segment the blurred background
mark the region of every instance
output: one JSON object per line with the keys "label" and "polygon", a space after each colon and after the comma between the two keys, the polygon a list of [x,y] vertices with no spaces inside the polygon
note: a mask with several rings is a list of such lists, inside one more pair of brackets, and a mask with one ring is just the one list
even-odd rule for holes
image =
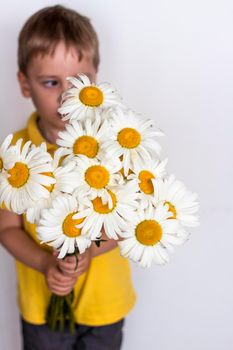
{"label": "blurred background", "polygon": [[[117,88],[124,100],[132,109],[155,120],[157,125],[166,133],[161,141],[163,148],[162,157],[169,157],[168,171],[175,174],[192,191],[199,193],[201,226],[192,230],[190,239],[184,246],[178,247],[169,264],[162,267],[156,266],[144,271],[132,264],[133,278],[138,298],[137,304],[127,318],[123,350],[197,350],[229,350],[233,348],[232,318],[233,304],[233,289],[232,268],[233,264],[232,193],[233,169],[232,165],[233,103],[232,95],[233,87],[233,1],[197,0],[193,1],[177,0],[130,0],[124,1],[110,0],[73,0],[60,3],[76,10],[90,18],[99,36],[101,59],[98,81],[107,81]],[[40,8],[56,4],[57,1],[39,0],[35,1],[23,0],[19,2],[9,0],[0,4],[0,40],[1,44],[0,67],[1,84],[0,103],[1,108],[0,125],[0,143],[8,133],[23,127],[33,107],[30,102],[22,97],[16,80],[17,66],[16,54],[18,33],[27,18]],[[19,317],[16,300],[16,283],[14,261],[4,249],[0,247],[0,298],[1,302],[0,323],[1,350],[20,350]]]}

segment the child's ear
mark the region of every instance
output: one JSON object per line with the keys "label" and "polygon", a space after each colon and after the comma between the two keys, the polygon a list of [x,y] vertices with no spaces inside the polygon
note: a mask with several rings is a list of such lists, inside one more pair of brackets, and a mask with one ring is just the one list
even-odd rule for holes
{"label": "child's ear", "polygon": [[23,96],[27,98],[31,97],[30,88],[27,77],[26,76],[23,72],[19,71],[17,74],[18,81],[20,86],[21,91]]}

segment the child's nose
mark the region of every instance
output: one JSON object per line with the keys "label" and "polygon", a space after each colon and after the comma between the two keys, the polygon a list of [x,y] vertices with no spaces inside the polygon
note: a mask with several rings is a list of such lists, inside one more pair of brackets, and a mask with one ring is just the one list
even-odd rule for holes
{"label": "child's nose", "polygon": [[57,102],[59,105],[60,106],[62,102],[63,91],[60,91],[57,98]]}
{"label": "child's nose", "polygon": [[64,93],[68,88],[70,84],[68,80],[66,78],[63,82],[62,87]]}
{"label": "child's nose", "polygon": [[67,90],[69,86],[69,83],[66,79],[62,84],[61,89],[58,95],[58,103],[60,104],[62,103],[63,95]]}

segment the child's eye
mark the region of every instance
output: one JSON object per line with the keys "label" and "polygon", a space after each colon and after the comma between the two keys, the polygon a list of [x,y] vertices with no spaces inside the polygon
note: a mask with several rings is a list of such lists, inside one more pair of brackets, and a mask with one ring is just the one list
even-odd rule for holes
{"label": "child's eye", "polygon": [[43,81],[42,84],[47,87],[51,88],[52,87],[56,87],[58,85],[58,81],[56,80],[45,80],[47,81]]}

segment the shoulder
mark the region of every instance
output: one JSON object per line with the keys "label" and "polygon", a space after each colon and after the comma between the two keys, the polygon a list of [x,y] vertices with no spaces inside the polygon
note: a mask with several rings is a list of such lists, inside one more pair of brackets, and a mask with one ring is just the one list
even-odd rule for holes
{"label": "shoulder", "polygon": [[13,137],[12,144],[14,144],[21,138],[23,139],[23,143],[27,142],[29,139],[27,128],[25,128],[20,130],[19,130],[14,133],[13,132]]}
{"label": "shoulder", "polygon": [[15,132],[13,132],[13,137],[12,144],[15,144],[21,137],[23,140],[23,144],[28,141],[30,140],[32,141],[34,135],[38,133],[37,128],[36,121],[38,117],[37,113],[35,112],[33,112],[29,117],[26,123],[25,127]]}

